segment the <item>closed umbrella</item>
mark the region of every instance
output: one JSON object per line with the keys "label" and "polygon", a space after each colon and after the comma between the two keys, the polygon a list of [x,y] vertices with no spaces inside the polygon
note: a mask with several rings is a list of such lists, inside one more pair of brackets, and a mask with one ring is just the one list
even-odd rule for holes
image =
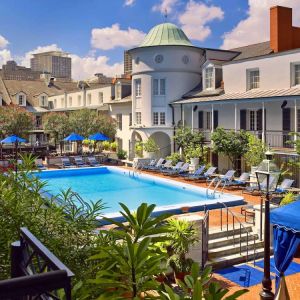
{"label": "closed umbrella", "polygon": [[27,141],[26,140],[22,138],[15,135],[12,135],[5,138],[6,139],[1,140],[1,144],[15,144],[15,172],[17,173],[18,155],[18,143],[22,143]]}
{"label": "closed umbrella", "polygon": [[[64,141],[72,142],[76,142],[83,141],[84,139],[84,137],[80,135],[75,133],[71,133],[70,135],[65,138],[64,137]],[[77,153],[78,151],[78,146],[77,148]]]}

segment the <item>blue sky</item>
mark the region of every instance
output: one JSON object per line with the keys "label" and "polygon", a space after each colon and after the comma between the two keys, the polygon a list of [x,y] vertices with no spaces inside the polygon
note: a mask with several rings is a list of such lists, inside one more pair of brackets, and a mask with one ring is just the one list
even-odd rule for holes
{"label": "blue sky", "polygon": [[[77,73],[82,71],[82,76],[87,76],[89,72],[95,71],[91,67],[94,58],[96,67],[104,69],[115,64],[115,68],[107,69],[108,73],[118,70],[122,61],[124,48],[129,48],[139,43],[145,33],[155,25],[164,21],[163,13],[164,7],[168,7],[168,21],[182,27],[195,45],[216,48],[228,46],[232,48],[245,41],[241,41],[237,31],[244,21],[252,17],[253,12],[249,11],[249,7],[256,10],[258,14],[262,11],[268,16],[268,7],[275,2],[280,4],[288,2],[298,8],[297,0],[259,0],[261,5],[254,4],[255,0],[163,0],[64,0],[1,0],[0,37],[2,37],[2,45],[0,40],[0,63],[9,58],[14,58],[23,64],[28,64],[28,58],[31,52],[37,51],[38,47],[60,48],[76,56],[74,60],[78,64],[74,67]],[[258,34],[253,31],[249,36],[249,41],[254,42],[266,39],[266,34]],[[114,36],[115,40],[110,40],[109,35]],[[249,28],[244,26],[245,35]],[[133,37],[134,41],[130,41],[129,37]],[[134,32],[128,31],[130,27]],[[74,77],[80,77],[79,73]]]}

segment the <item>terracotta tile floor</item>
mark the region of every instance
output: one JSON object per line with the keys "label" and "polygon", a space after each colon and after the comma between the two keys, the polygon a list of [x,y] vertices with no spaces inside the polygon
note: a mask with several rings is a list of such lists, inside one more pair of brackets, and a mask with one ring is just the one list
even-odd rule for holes
{"label": "terracotta tile floor", "polygon": [[[287,285],[290,295],[290,300],[300,300],[300,273],[296,274],[287,276],[286,279]],[[214,274],[214,278],[225,288],[228,288],[230,291],[229,295],[235,291],[239,290],[241,287],[225,278],[217,274]],[[242,300],[255,300],[260,299],[259,293],[261,290],[261,284],[259,284],[248,288],[249,292],[238,299]],[[261,199],[260,196],[254,196],[242,193],[242,190],[234,189],[224,191],[230,193],[239,195],[243,195],[244,199],[250,204],[260,204]],[[220,209],[210,210],[210,228],[216,227],[220,227]],[[178,178],[172,178],[175,180],[182,182],[194,184],[194,185],[203,187],[207,187],[205,183],[196,183],[188,182],[182,179]],[[240,213],[240,208],[231,208],[235,212]],[[300,258],[295,258],[294,261],[300,264]],[[273,292],[275,286],[274,279],[272,282]],[[223,220],[225,220],[226,215],[224,210],[223,215]],[[154,173],[155,175],[164,177],[165,176]],[[233,222],[231,218],[229,218],[229,222]],[[201,212],[195,214],[202,214]],[[144,173],[149,173],[148,171]]]}

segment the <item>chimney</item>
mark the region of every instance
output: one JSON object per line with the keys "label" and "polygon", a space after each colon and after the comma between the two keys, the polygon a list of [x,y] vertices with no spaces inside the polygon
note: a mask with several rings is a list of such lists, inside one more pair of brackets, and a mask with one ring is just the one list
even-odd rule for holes
{"label": "chimney", "polygon": [[270,8],[270,47],[274,52],[278,52],[285,51],[297,48],[300,48],[300,28],[292,26],[292,8],[285,7],[279,6],[275,6]]}

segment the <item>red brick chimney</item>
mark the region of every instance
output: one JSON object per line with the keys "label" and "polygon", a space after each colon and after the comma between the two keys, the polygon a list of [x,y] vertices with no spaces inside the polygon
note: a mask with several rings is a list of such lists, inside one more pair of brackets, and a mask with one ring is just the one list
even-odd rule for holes
{"label": "red brick chimney", "polygon": [[270,46],[273,51],[277,52],[289,50],[297,48],[300,48],[300,27],[292,27],[292,8],[285,7],[279,6],[275,6],[270,8]]}

